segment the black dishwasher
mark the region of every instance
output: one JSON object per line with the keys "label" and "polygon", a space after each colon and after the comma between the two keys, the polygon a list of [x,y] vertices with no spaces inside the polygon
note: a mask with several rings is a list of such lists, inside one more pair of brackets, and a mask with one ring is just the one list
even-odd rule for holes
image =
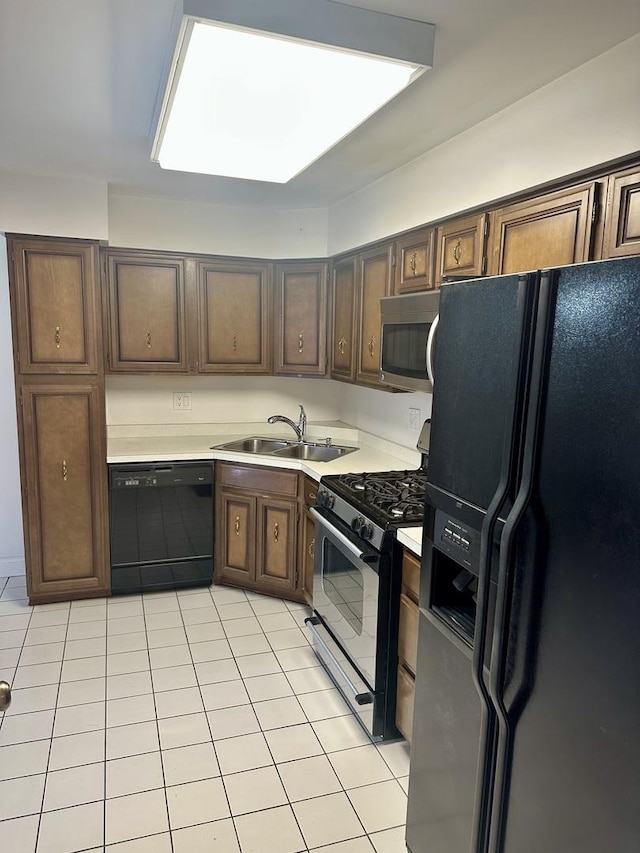
{"label": "black dishwasher", "polygon": [[205,461],[192,462],[109,464],[110,539],[111,557],[111,588],[114,595],[212,584],[213,565],[213,463]]}

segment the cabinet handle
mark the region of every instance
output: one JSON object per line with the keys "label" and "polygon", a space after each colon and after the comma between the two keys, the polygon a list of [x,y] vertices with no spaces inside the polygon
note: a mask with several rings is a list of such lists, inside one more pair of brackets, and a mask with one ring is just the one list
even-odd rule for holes
{"label": "cabinet handle", "polygon": [[345,353],[346,346],[347,342],[345,338],[343,336],[338,342],[338,350],[340,355],[344,355]]}
{"label": "cabinet handle", "polygon": [[233,335],[232,343],[233,351],[236,352],[237,350],[237,335],[235,332]]}
{"label": "cabinet handle", "polygon": [[410,263],[410,268],[414,277],[417,273],[417,254],[418,253],[414,252],[411,258]]}
{"label": "cabinet handle", "polygon": [[317,493],[313,492],[310,492],[308,496],[309,502],[313,502],[315,503],[317,499]]}
{"label": "cabinet handle", "polygon": [[304,342],[303,335],[301,334],[299,335],[298,348],[298,352],[301,353],[303,352]]}
{"label": "cabinet handle", "polygon": [[67,460],[63,459],[61,468],[62,474],[62,478],[65,483],[68,479],[68,467]]}
{"label": "cabinet handle", "polygon": [[313,558],[315,555],[315,539],[312,539],[308,547],[308,552],[309,556]]}
{"label": "cabinet handle", "polygon": [[375,339],[373,336],[369,341],[368,346],[369,355],[373,358],[374,354],[375,343]]}
{"label": "cabinet handle", "polygon": [[462,252],[461,251],[461,241],[462,240],[458,239],[454,247],[453,251],[453,255],[456,265],[460,265],[461,256]]}
{"label": "cabinet handle", "polygon": [[240,518],[238,515],[235,520],[234,527],[236,536],[240,536]]}
{"label": "cabinet handle", "polygon": [[59,326],[58,325],[55,329],[55,344],[58,349],[61,347],[61,331]]}
{"label": "cabinet handle", "polygon": [[149,331],[148,330],[146,338],[147,342],[147,347],[150,348],[151,348],[152,344],[151,339],[151,332]]}
{"label": "cabinet handle", "polygon": [[279,537],[279,524],[276,522],[274,525],[274,541],[278,543]]}

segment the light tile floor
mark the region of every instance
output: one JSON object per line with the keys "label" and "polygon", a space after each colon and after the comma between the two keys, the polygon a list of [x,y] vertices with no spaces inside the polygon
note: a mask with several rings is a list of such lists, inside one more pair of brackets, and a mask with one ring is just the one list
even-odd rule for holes
{"label": "light tile floor", "polygon": [[223,587],[29,607],[23,578],[0,578],[0,677],[13,683],[13,705],[0,719],[0,836],[2,849],[12,853],[286,853],[405,853],[404,832],[409,761],[406,742],[372,745],[319,665],[302,629],[306,607]]}

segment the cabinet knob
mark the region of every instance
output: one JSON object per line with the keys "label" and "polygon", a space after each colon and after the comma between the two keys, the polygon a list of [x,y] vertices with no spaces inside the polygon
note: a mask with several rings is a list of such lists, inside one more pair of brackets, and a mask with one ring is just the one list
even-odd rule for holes
{"label": "cabinet knob", "polygon": [[232,345],[233,351],[236,352],[237,350],[237,334],[235,333],[233,334]]}
{"label": "cabinet knob", "polygon": [[274,525],[274,541],[278,543],[279,537],[279,524],[276,522]]}
{"label": "cabinet knob", "polygon": [[313,558],[315,554],[315,539],[312,539],[308,547],[308,552],[309,556]]}
{"label": "cabinet knob", "polygon": [[347,342],[345,338],[343,337],[339,339],[338,344],[338,350],[340,355],[344,355],[345,353],[346,346]]}
{"label": "cabinet knob", "polygon": [[55,344],[58,349],[61,347],[61,331],[59,326],[56,326],[55,331]]}
{"label": "cabinet knob", "polygon": [[66,459],[63,459],[61,469],[63,482],[68,480],[68,464]]}
{"label": "cabinet knob", "polygon": [[414,252],[411,258],[410,263],[410,267],[411,271],[414,276],[417,274],[417,254],[418,253]]}
{"label": "cabinet knob", "polygon": [[303,336],[302,334],[299,335],[298,348],[298,352],[302,354],[304,346],[304,341]]}
{"label": "cabinet knob", "polygon": [[368,346],[369,355],[373,358],[374,354],[375,344],[375,339],[373,336],[369,341]]}
{"label": "cabinet knob", "polygon": [[0,681],[0,713],[6,711],[9,707],[11,703],[11,688],[9,684],[4,681]]}
{"label": "cabinet knob", "polygon": [[461,243],[461,239],[458,239],[454,247],[453,251],[453,255],[456,265],[459,265],[460,263],[462,252],[461,248],[462,244]]}
{"label": "cabinet knob", "polygon": [[240,536],[240,517],[236,515],[234,526],[236,536]]}

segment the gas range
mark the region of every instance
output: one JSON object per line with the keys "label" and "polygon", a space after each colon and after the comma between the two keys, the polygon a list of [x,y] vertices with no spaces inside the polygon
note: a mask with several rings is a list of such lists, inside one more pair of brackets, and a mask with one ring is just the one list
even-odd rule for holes
{"label": "gas range", "polygon": [[394,534],[399,527],[414,526],[423,524],[426,480],[426,469],[422,467],[412,471],[396,471],[335,475],[326,475],[321,478],[317,501],[320,506],[332,512],[362,539],[367,541],[381,551],[385,536]]}

